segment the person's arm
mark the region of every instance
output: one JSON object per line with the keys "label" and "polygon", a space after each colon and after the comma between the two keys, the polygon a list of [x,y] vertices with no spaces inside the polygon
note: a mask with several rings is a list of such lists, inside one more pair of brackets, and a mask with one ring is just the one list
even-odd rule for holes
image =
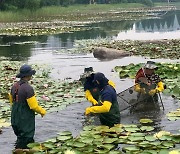
{"label": "person's arm", "polygon": [[98,103],[93,97],[90,91],[91,90],[87,90],[86,89],[85,94],[86,99],[94,105],[97,105]]}
{"label": "person's arm", "polygon": [[13,102],[13,98],[11,94],[12,93],[8,93],[8,95],[10,104],[11,106]]}
{"label": "person's arm", "polygon": [[108,84],[114,88],[115,90],[115,84],[112,80],[108,80]]}
{"label": "person's arm", "polygon": [[163,91],[164,89],[164,85],[162,81],[159,81],[156,88],[149,91],[149,95],[153,96],[155,94]]}
{"label": "person's arm", "polygon": [[156,90],[158,91],[156,92],[162,92],[164,89],[164,85],[162,81],[161,81],[159,82],[158,82]]}
{"label": "person's arm", "polygon": [[35,96],[35,95],[27,99],[27,102],[30,108],[31,109],[36,112],[40,114],[42,115],[40,116],[44,116],[46,114],[46,110],[44,109],[40,106],[39,105],[37,100]]}
{"label": "person's arm", "polygon": [[140,85],[141,84],[135,84],[134,90],[137,92],[139,92],[145,94],[146,93],[145,88],[141,88]]}
{"label": "person's arm", "polygon": [[104,101],[102,104],[104,105],[100,106],[95,106],[86,108],[85,115],[87,115],[91,113],[104,113],[109,112],[112,105],[112,103],[108,101]]}

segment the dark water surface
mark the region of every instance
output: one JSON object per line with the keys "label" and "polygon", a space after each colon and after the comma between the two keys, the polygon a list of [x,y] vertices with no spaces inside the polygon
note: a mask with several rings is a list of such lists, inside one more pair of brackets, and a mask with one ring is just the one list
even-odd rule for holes
{"label": "dark water surface", "polygon": [[[30,64],[38,63],[43,64],[48,64],[53,68],[51,76],[55,79],[62,79],[66,78],[79,79],[80,74],[82,74],[85,67],[92,66],[96,72],[103,72],[107,77],[115,82],[117,93],[122,91],[133,85],[134,81],[130,79],[120,80],[117,73],[112,71],[113,68],[118,65],[127,65],[131,63],[135,64],[145,62],[150,59],[135,56],[122,58],[109,61],[101,61],[94,58],[92,54],[75,54],[57,53],[56,50],[73,48],[74,42],[76,40],[89,39],[93,39],[111,37],[115,39],[144,39],[173,38],[180,38],[180,12],[169,12],[160,18],[141,20],[143,21],[117,21],[92,24],[94,28],[90,31],[61,34],[46,36],[33,36],[29,37],[7,36],[0,36],[0,57],[10,58],[10,60],[26,61]],[[36,117],[36,131],[35,140],[40,142],[55,136],[59,131],[70,130],[74,136],[78,135],[82,128],[85,120],[84,113],[85,108],[90,105],[88,102],[82,102],[68,106],[65,110],[48,114],[43,119],[39,116]],[[180,107],[179,102],[170,97],[162,96],[163,102],[165,107],[165,111],[147,111],[130,114],[128,110],[121,113],[121,122],[125,124],[137,123],[140,118],[150,118],[154,120],[157,130],[161,129],[175,133],[180,127],[180,121],[173,122],[167,120],[165,114]],[[11,128],[5,128],[0,136],[0,154],[10,154],[16,138]],[[175,62],[180,60],[159,59],[155,59],[156,62]],[[37,42],[30,44],[22,44],[21,43],[31,41]]]}

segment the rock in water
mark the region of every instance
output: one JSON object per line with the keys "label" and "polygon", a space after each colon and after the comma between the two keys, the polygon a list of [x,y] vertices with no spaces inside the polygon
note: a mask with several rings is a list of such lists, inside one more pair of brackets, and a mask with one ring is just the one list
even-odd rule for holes
{"label": "rock in water", "polygon": [[93,50],[93,54],[95,58],[103,60],[104,59],[115,59],[124,57],[129,56],[130,56],[130,53],[126,51],[114,49],[112,48],[100,47],[95,48]]}

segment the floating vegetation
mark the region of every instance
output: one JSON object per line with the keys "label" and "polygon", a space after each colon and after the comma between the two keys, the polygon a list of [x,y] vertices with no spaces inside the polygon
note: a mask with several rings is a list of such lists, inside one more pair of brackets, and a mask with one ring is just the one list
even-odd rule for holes
{"label": "floating vegetation", "polygon": [[39,27],[27,28],[28,27],[21,28],[17,27],[13,28],[0,29],[0,35],[9,35],[26,36],[43,35],[47,35],[63,33],[68,33],[72,32],[79,31],[89,30],[90,28],[85,27],[81,27],[65,26],[49,27],[45,27],[37,26]]}
{"label": "floating vegetation", "polygon": [[156,59],[159,58],[178,59],[180,58],[180,53],[179,55],[180,47],[180,40],[163,40],[145,41],[137,41],[126,40],[122,41],[112,41],[108,43],[101,43],[97,46],[104,46],[104,47],[117,49],[124,50],[129,52],[133,55],[139,55],[149,57]]}
{"label": "floating vegetation", "polygon": [[174,121],[180,119],[180,108],[175,111],[172,111],[167,114],[168,118],[170,121]]}
{"label": "floating vegetation", "polygon": [[[42,107],[43,107],[49,112],[58,111],[64,109],[67,105],[85,100],[84,95],[83,88],[80,81],[70,81],[60,80],[56,81],[49,78],[49,75],[51,68],[45,65],[43,66],[37,65],[33,65],[33,67],[36,71],[36,73],[34,77],[30,82],[30,84],[34,87],[36,94],[37,99]],[[10,125],[8,124],[10,117],[10,104],[8,100],[8,91],[9,93],[11,88],[13,84],[13,83],[17,81],[16,77],[15,77],[19,70],[19,66],[23,65],[22,64],[21,62],[5,61],[0,61],[0,69],[1,73],[0,78],[1,79],[0,86],[1,84],[0,91],[0,128],[3,127]]]}
{"label": "floating vegetation", "polygon": [[[170,96],[175,97],[179,99],[180,101],[180,67],[180,63],[173,63],[175,64],[169,63],[157,63],[158,69],[156,72],[160,75],[161,79],[162,79],[166,86],[166,89],[162,92],[167,95],[172,95]],[[115,68],[115,72],[116,70],[119,74],[119,77],[122,78],[129,78],[134,79],[137,71],[145,64],[141,64],[133,65],[135,64],[130,64],[126,66],[116,66]]]}
{"label": "floating vegetation", "polygon": [[[145,127],[140,124],[134,125],[126,125],[118,124],[113,127],[109,128],[108,126],[85,126],[79,136],[75,137],[72,136],[71,132],[67,131],[59,133],[55,138],[46,141],[42,143],[35,143],[27,144],[31,151],[43,153],[60,153],[64,154],[68,151],[75,154],[103,153],[114,154],[129,153],[136,154],[140,153],[147,154],[145,153],[155,154],[153,153],[159,154],[163,154],[175,151],[179,151],[178,147],[180,143],[180,134],[173,134],[169,132],[163,131],[156,133],[151,132],[154,128],[148,131],[140,128]],[[135,130],[127,130],[127,128],[138,128]],[[151,127],[150,125],[146,127]]]}

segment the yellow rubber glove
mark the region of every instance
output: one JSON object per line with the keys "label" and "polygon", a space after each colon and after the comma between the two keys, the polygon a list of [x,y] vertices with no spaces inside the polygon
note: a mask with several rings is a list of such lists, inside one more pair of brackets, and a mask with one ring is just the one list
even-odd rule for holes
{"label": "yellow rubber glove", "polygon": [[149,95],[152,96],[157,93],[157,89],[153,89],[149,91]]}
{"label": "yellow rubber glove", "polygon": [[157,84],[158,87],[156,88],[157,92],[162,92],[164,89],[164,85],[162,81],[158,82],[158,86]]}
{"label": "yellow rubber glove", "polygon": [[93,97],[90,91],[88,89],[87,91],[86,89],[85,94],[86,99],[94,105],[97,105],[98,103]]}
{"label": "yellow rubber glove", "polygon": [[12,105],[13,101],[13,97],[12,96],[9,92],[8,94],[10,105]]}
{"label": "yellow rubber glove", "polygon": [[114,88],[115,90],[115,84],[111,79],[110,81],[109,79],[108,84]]}
{"label": "yellow rubber glove", "polygon": [[146,94],[145,88],[141,88],[139,84],[136,84],[134,89],[136,90],[134,91],[144,94]]}
{"label": "yellow rubber glove", "polygon": [[41,114],[42,118],[46,113],[46,110],[42,108],[42,107],[38,105],[38,102],[35,96],[31,96],[33,97],[27,99],[28,104],[30,108],[31,109],[36,112],[40,114]]}
{"label": "yellow rubber glove", "polygon": [[100,106],[95,106],[86,108],[85,115],[87,115],[91,113],[104,113],[109,112],[109,111],[111,107],[112,103],[108,101],[104,101],[102,104],[104,105]]}

